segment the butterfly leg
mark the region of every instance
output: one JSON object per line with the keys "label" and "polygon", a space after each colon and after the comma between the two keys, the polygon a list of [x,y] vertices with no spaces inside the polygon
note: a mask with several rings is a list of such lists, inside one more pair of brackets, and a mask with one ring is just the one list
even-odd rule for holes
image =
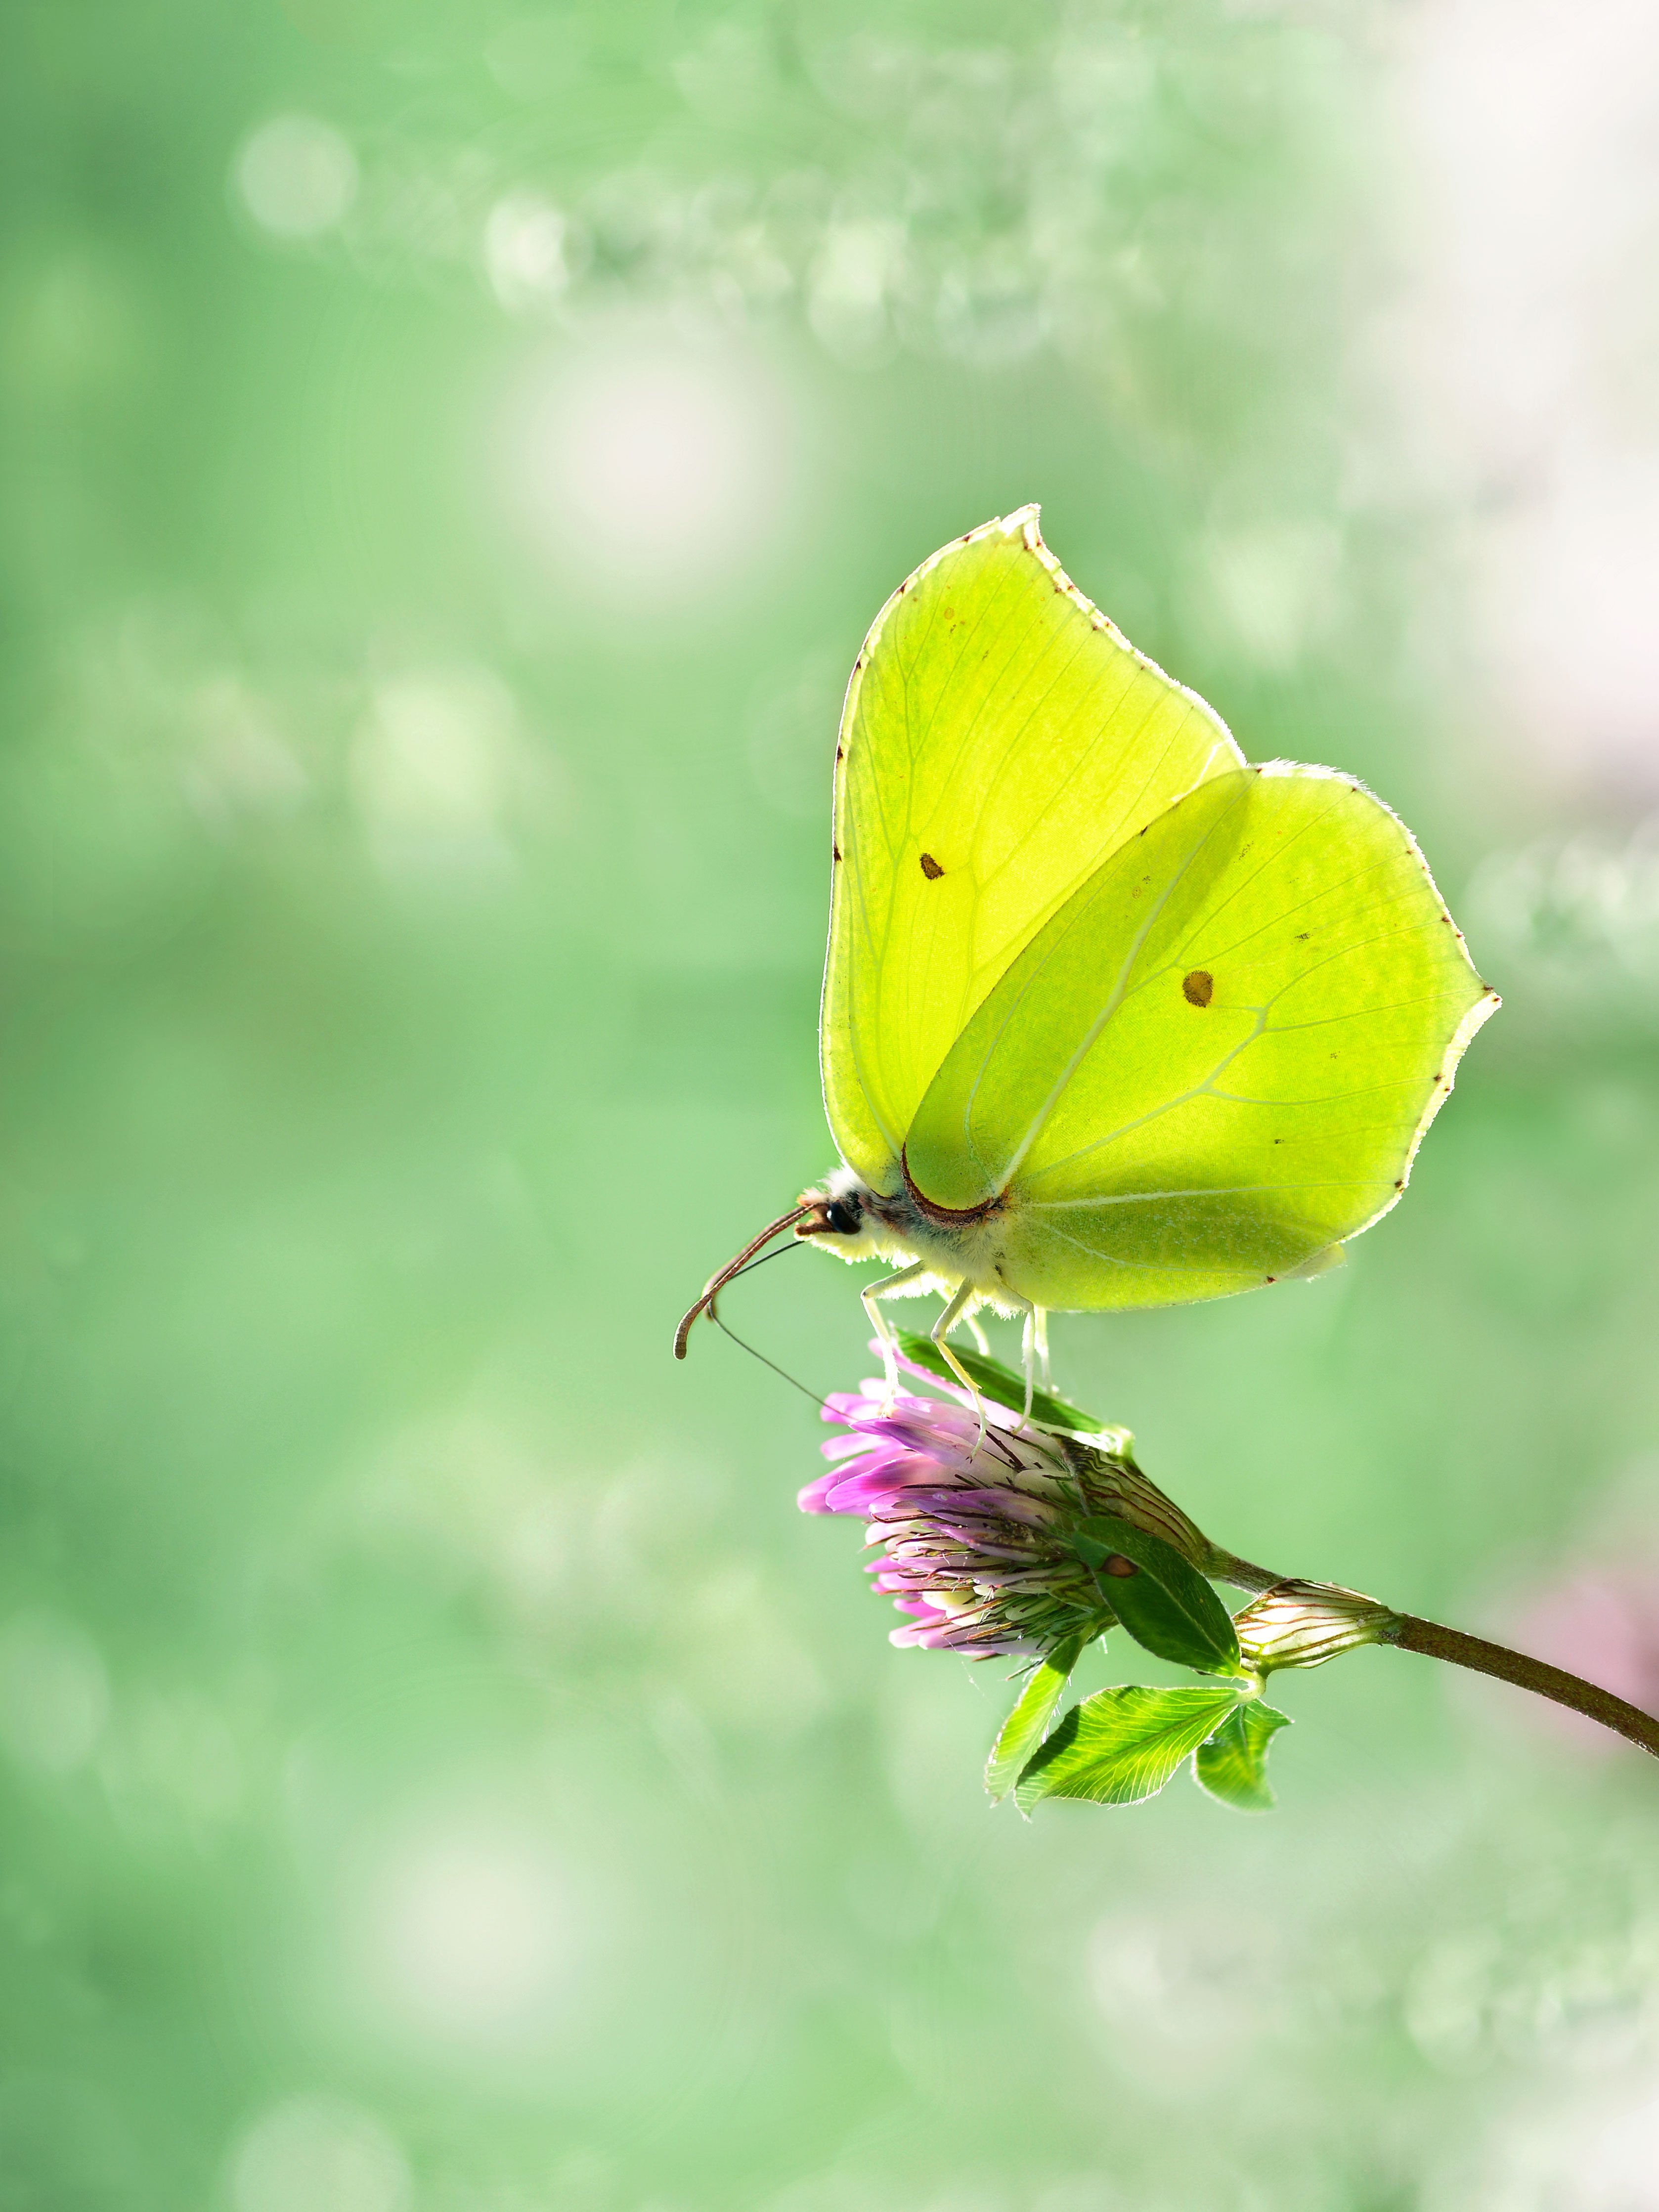
{"label": "butterfly leg", "polygon": [[[1022,1419],[1029,1419],[1031,1414],[1035,1388],[1035,1376],[1040,1333],[1046,1319],[1044,1310],[1020,1298],[1016,1308],[1024,1314],[1023,1337],[1023,1359],[1025,1384],[1025,1392]],[[1000,1292],[1000,1297],[1012,1301],[1016,1295],[1004,1288]]]}
{"label": "butterfly leg", "polygon": [[960,1318],[974,1341],[976,1349],[981,1355],[988,1357],[990,1346],[973,1307],[969,1306],[964,1310]]}
{"label": "butterfly leg", "polygon": [[880,1347],[884,1364],[886,1403],[890,1406],[897,1394],[899,1384],[896,1347],[890,1324],[879,1310],[878,1301],[924,1273],[924,1264],[919,1261],[896,1273],[864,1288],[860,1295]]}
{"label": "butterfly leg", "polygon": [[950,1329],[961,1319],[975,1295],[973,1285],[963,1281],[954,1292],[930,1332],[930,1337],[944,1360],[969,1394],[978,1413],[979,1425],[974,1449],[975,1455],[984,1441],[986,1425],[985,1406],[976,1386],[946,1340]]}
{"label": "butterfly leg", "polygon": [[1048,1310],[1038,1306],[1036,1310],[1036,1341],[1037,1361],[1042,1385],[1046,1391],[1052,1389],[1052,1382],[1048,1328]]}

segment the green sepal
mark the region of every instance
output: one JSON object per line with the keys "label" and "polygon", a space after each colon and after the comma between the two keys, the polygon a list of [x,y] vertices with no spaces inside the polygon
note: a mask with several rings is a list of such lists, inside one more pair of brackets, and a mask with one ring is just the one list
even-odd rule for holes
{"label": "green sepal", "polygon": [[[1080,1522],[1073,1535],[1078,1554],[1093,1572],[1103,1595],[1133,1639],[1157,1655],[1206,1674],[1241,1673],[1240,1645],[1230,1614],[1210,1583],[1166,1540],[1115,1516],[1099,1515]],[[1106,1559],[1115,1554],[1127,1559],[1141,1571],[1133,1576],[1113,1577],[1101,1572]]]}
{"label": "green sepal", "polygon": [[1024,1814],[1048,1796],[1074,1797],[1109,1804],[1135,1803],[1158,1793],[1181,1764],[1214,1733],[1236,1704],[1238,1693],[1231,1687],[1157,1687],[1126,1686],[1103,1690],[1072,1709],[1024,1769],[1014,1790],[1015,1802]]}
{"label": "green sepal", "polygon": [[[1023,1416],[1025,1406],[1024,1379],[988,1357],[952,1346],[953,1352],[983,1396]],[[1110,1425],[1045,1391],[1033,1389],[1030,1418],[1043,1425],[1064,1431],[1080,1431],[1093,1434],[1110,1432]],[[960,1382],[930,1336],[901,1328],[895,1331],[896,1343],[904,1358],[947,1382],[958,1387]]]}
{"label": "green sepal", "polygon": [[1255,1812],[1270,1810],[1277,1802],[1266,1778],[1266,1753],[1271,1737],[1279,1729],[1290,1724],[1289,1717],[1256,1699],[1241,1703],[1209,1739],[1199,1747],[1194,1761],[1194,1778],[1211,1796],[1240,1811]]}
{"label": "green sepal", "polygon": [[994,1802],[1005,1798],[1040,1742],[1087,1639],[1079,1634],[1064,1641],[1029,1675],[1024,1689],[1000,1729],[985,1769],[985,1788]]}

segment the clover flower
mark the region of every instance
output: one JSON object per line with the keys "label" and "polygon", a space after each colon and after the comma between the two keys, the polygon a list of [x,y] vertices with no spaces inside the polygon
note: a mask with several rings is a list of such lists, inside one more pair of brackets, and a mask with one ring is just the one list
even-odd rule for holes
{"label": "clover flower", "polygon": [[1087,1454],[1068,1455],[1065,1440],[993,1404],[985,1407],[985,1425],[963,1394],[938,1399],[901,1394],[889,1400],[882,1382],[869,1381],[858,1392],[833,1394],[823,1416],[848,1431],[822,1447],[833,1467],[799,1494],[805,1512],[858,1514],[867,1522],[872,1583],[911,1619],[890,1634],[893,1644],[956,1650],[976,1660],[1000,1656],[1042,1656],[1069,1638],[1097,1636],[1115,1618],[1071,1542],[1071,1531],[1098,1505],[1085,1492]]}

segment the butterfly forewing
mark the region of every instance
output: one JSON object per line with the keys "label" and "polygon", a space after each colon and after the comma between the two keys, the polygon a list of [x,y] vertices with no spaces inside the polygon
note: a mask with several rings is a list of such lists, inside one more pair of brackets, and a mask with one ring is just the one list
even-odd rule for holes
{"label": "butterfly forewing", "polygon": [[1069,584],[1038,538],[1033,507],[975,531],[918,569],[877,617],[854,672],[843,715],[836,782],[835,879],[822,1036],[826,1105],[842,1157],[878,1188],[892,1188],[900,1150],[922,1098],[964,1026],[1029,942],[1111,854],[1196,784],[1239,768],[1239,751],[1211,710],[1139,654]]}

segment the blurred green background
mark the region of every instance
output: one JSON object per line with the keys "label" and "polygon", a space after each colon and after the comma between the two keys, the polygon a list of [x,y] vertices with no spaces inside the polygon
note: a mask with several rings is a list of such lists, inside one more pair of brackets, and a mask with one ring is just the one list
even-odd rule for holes
{"label": "blurred green background", "polygon": [[[1414,826],[1506,1010],[1476,1043],[1404,1204],[1333,1279],[1188,1312],[1055,1323],[1060,1386],[1138,1433],[1144,1464],[1224,1544],[1547,1649],[1649,1703],[1659,1698],[1659,853],[1652,709],[1659,330],[1638,306],[1654,251],[1654,22],[1611,4],[1590,31],[1535,0],[1358,7],[1148,0],[525,7],[502,0],[9,0],[0,95],[3,1176],[0,1622],[0,2209],[59,2212],[1644,2212],[1659,2201],[1659,1784],[1637,1755],[1391,1653],[1285,1682],[1279,1814],[1252,1824],[1177,1784],[1146,1808],[988,1809],[977,1771],[1009,1694],[998,1670],[889,1648],[850,1527],[795,1514],[822,1433],[810,1406],[710,1330],[677,1369],[670,1331],[707,1273],[832,1161],[814,1070],[835,712],[861,632],[896,581],[944,539],[1030,498],[1079,585],[1226,716],[1249,754],[1334,761],[1365,776]],[[853,1277],[793,1256],[727,1299],[730,1322],[816,1390],[868,1368]]]}

